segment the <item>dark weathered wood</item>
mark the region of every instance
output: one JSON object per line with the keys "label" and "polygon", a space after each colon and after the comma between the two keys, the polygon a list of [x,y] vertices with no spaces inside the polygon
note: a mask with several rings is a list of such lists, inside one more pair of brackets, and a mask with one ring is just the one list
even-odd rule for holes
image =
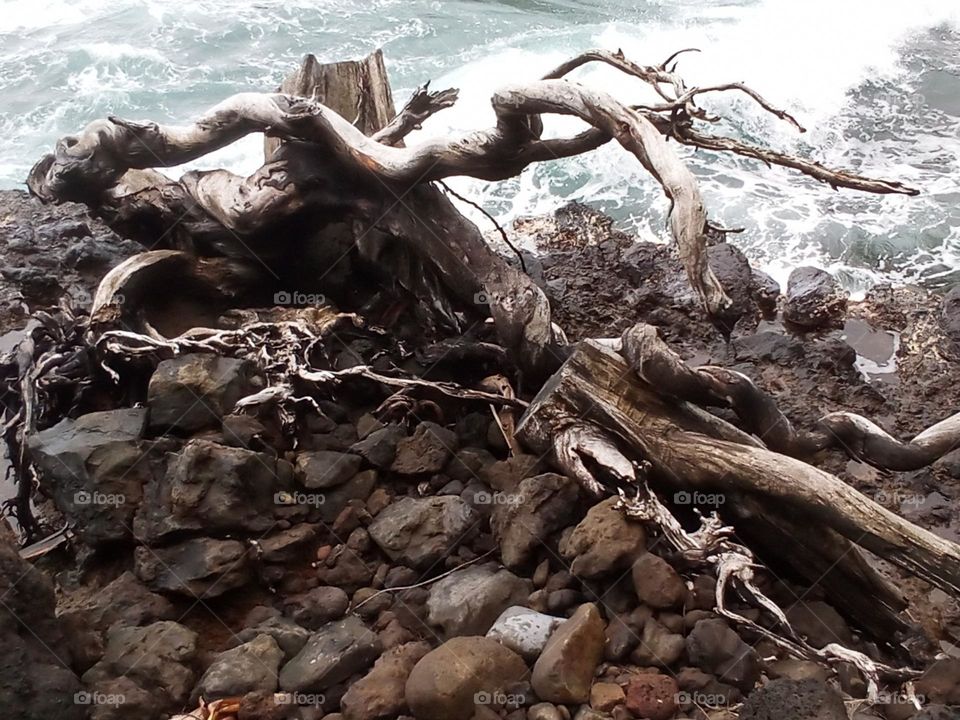
{"label": "dark weathered wood", "polygon": [[951,593],[960,592],[960,547],[910,523],[882,507],[832,475],[796,459],[770,451],[753,442],[742,443],[731,440],[737,431],[730,426],[722,440],[716,429],[721,419],[705,420],[703,411],[681,400],[670,400],[652,391],[620,355],[591,341],[581,343],[562,367],[543,388],[521,420],[516,433],[523,443],[538,452],[550,451],[560,431],[580,423],[590,423],[606,432],[628,457],[650,461],[661,480],[674,488],[751,495],[766,505],[797,518],[797,527],[819,534],[825,527],[909,572]]}
{"label": "dark weathered wood", "polygon": [[[382,51],[378,49],[361,60],[342,61],[333,63],[320,63],[313,54],[306,55],[298,68],[283,80],[278,92],[289,95],[313,99],[323,104],[350,122],[364,135],[371,136],[388,125],[396,115],[393,97],[385,65]],[[283,142],[281,138],[267,136],[265,140],[264,153],[267,162],[275,158],[276,151]]]}

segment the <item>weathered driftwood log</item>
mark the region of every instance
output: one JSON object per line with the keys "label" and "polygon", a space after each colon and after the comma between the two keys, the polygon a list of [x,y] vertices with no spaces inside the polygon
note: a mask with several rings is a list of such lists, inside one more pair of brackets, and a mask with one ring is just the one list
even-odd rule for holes
{"label": "weathered driftwood log", "polygon": [[[524,444],[539,452],[552,452],[563,468],[582,479],[586,470],[595,483],[623,480],[625,471],[612,461],[611,446],[631,461],[650,461],[660,482],[670,489],[726,494],[736,501],[722,507],[721,512],[735,509],[742,519],[755,516],[778,535],[754,545],[764,554],[803,544],[808,552],[791,564],[800,575],[815,575],[857,545],[948,592],[960,593],[960,547],[906,521],[867,498],[832,475],[796,459],[767,449],[753,437],[679,398],[668,398],[652,389],[622,356],[589,340],[577,346],[562,368],[546,383],[518,424],[517,435]],[[864,559],[857,557],[841,566],[847,610],[862,610],[877,623],[884,624],[900,605],[894,589],[885,587],[877,574],[867,572]],[[823,556],[816,569],[808,562],[810,554]],[[884,607],[870,612],[871,604]],[[881,587],[880,599],[872,594]],[[784,538],[794,538],[784,547]],[[826,589],[831,592],[828,575]]]}

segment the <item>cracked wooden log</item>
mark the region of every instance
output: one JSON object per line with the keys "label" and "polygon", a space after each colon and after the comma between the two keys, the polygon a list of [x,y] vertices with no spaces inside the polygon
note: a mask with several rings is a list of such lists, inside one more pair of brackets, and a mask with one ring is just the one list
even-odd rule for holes
{"label": "cracked wooden log", "polygon": [[[609,442],[633,462],[650,461],[658,481],[669,490],[729,494],[740,515],[761,518],[766,534],[750,540],[759,553],[782,556],[800,576],[824,583],[826,591],[862,624],[891,628],[893,613],[902,606],[895,591],[869,572],[857,545],[948,592],[960,593],[960,547],[898,517],[830,474],[794,458],[768,450],[753,437],[684,400],[656,393],[621,355],[592,341],[580,343],[559,371],[549,379],[519,422],[516,436],[534,452],[550,452],[565,470],[582,479],[576,467],[586,468],[597,483],[624,484],[625,472],[604,462],[612,454],[603,447]],[[837,566],[841,575],[814,577],[850,551],[855,557]],[[809,552],[793,558],[788,549],[801,545]],[[820,555],[820,563],[809,562],[813,555]],[[825,538],[824,528],[833,534]]]}

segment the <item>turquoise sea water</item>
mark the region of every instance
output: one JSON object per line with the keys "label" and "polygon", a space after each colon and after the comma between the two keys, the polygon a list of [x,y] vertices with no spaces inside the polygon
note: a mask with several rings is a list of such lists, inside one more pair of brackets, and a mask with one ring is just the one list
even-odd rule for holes
{"label": "turquoise sea water", "polygon": [[[708,153],[685,153],[701,178],[711,214],[722,224],[747,228],[736,240],[753,259],[781,278],[797,263],[810,262],[839,271],[851,289],[860,289],[878,280],[919,281],[936,286],[960,279],[960,6],[955,0],[815,0],[663,1],[587,0],[366,0],[201,0],[187,4],[170,0],[2,0],[0,16],[0,187],[20,187],[30,164],[59,138],[108,113],[135,119],[183,122],[230,93],[273,88],[306,51],[326,61],[359,56],[382,46],[399,104],[418,83],[461,87],[461,101],[425,124],[423,136],[484,127],[492,118],[487,99],[499,83],[534,78],[562,60],[589,48],[621,49],[637,62],[657,63],[678,48],[696,46],[703,52],[683,57],[680,67],[691,84],[743,80],[798,116],[810,130],[802,136],[738,98],[721,96],[703,104],[734,119],[716,129],[861,172],[904,180],[923,189],[921,198],[881,197],[834,191],[787,171]],[[615,215],[621,224],[643,236],[665,239],[663,195],[634,159],[612,144],[588,156],[530,168],[520,177],[500,184],[458,179],[452,184],[504,220],[548,210],[571,198],[589,202]],[[636,103],[650,99],[646,87],[607,68],[588,67],[573,76]],[[260,161],[260,139],[252,136],[193,165],[252,171]],[[551,134],[576,130],[577,121],[562,119],[547,124]]]}

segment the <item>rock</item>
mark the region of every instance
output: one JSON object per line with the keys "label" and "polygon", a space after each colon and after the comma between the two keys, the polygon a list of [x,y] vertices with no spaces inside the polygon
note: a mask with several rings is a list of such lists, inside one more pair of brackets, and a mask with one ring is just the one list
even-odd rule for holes
{"label": "rock", "polygon": [[90,685],[121,677],[127,677],[141,687],[160,692],[160,697],[153,693],[159,702],[159,709],[166,705],[181,705],[187,702],[195,681],[192,665],[197,653],[197,634],[176,622],[162,621],[141,627],[114,626],[108,632],[106,650],[101,660],[83,675],[84,684]]}
{"label": "rock", "polygon": [[65,419],[55,425],[28,438],[28,450],[40,473],[42,486],[52,497],[57,507],[66,517],[86,544],[92,545],[130,538],[134,514],[141,500],[142,488],[154,473],[153,454],[139,441],[146,427],[147,413],[146,409],[123,409],[85,414],[76,419]]}
{"label": "rock", "polygon": [[495,563],[475,565],[455,571],[432,585],[427,603],[429,621],[431,625],[442,627],[446,638],[463,635],[483,635],[490,629],[494,622],[505,609],[526,600],[532,590],[532,583],[517,576],[505,569],[498,569]]}
{"label": "rock", "polygon": [[522,454],[511,455],[507,460],[497,461],[486,467],[481,475],[480,479],[495,490],[506,493],[514,493],[522,480],[540,474],[541,458],[532,455]]}
{"label": "rock", "polygon": [[248,642],[262,635],[267,635],[273,638],[282,652],[284,659],[288,660],[297,655],[306,643],[310,636],[310,632],[286,617],[276,616],[267,618],[251,627],[240,630],[231,640],[234,646]]}
{"label": "rock", "polygon": [[223,445],[205,440],[195,439],[188,442],[179,453],[171,458],[166,473],[152,479],[145,490],[145,498],[134,520],[134,528],[137,539],[148,544],[157,544],[169,536],[201,532],[215,534],[242,532],[261,535],[273,527],[277,493],[290,489],[292,473],[288,463],[271,455]]}
{"label": "rock", "polygon": [[553,473],[547,473],[522,480],[513,493],[506,494],[500,502],[495,502],[491,520],[491,530],[500,547],[502,561],[507,567],[517,568],[529,561],[548,536],[566,526],[576,511],[579,488],[575,482],[564,476]]}
{"label": "rock", "polygon": [[631,661],[638,665],[669,667],[679,660],[685,649],[685,641],[683,635],[671,632],[655,619],[651,617],[646,621],[638,644],[631,655]]}
{"label": "rock", "polygon": [[578,609],[571,618],[563,623],[554,631],[534,666],[531,681],[534,691],[540,699],[551,702],[567,704],[584,703],[588,701],[594,673],[602,658],[605,641],[605,624],[596,605],[586,604]]}
{"label": "rock", "polygon": [[350,604],[350,599],[346,592],[340,588],[327,586],[314,588],[300,595],[285,598],[285,613],[297,624],[309,629],[315,630],[328,623],[344,616]]}
{"label": "rock", "polygon": [[776,332],[766,331],[743,337],[734,338],[731,344],[737,361],[766,362],[773,362],[782,365],[791,365],[804,357],[806,351],[802,342],[793,337]]}
{"label": "rock", "polygon": [[740,249],[726,241],[707,247],[708,263],[733,305],[725,311],[725,319],[731,331],[738,318],[755,312],[752,294],[753,279],[751,267],[746,257]]}
{"label": "rock", "polygon": [[819,649],[830,643],[838,643],[845,646],[850,646],[852,639],[852,635],[846,622],[834,608],[822,601],[809,601],[795,604],[786,611],[786,617],[795,630],[809,642],[814,647]]}
{"label": "rock", "polygon": [[949,290],[944,296],[941,304],[940,319],[940,324],[944,333],[950,341],[956,345],[960,345],[960,285],[956,285]]}
{"label": "rock", "polygon": [[398,444],[405,436],[403,429],[396,425],[392,424],[372,432],[361,440],[350,447],[350,451],[362,457],[368,463],[377,468],[388,468],[394,460]]}
{"label": "rock", "polygon": [[288,563],[307,556],[309,547],[315,542],[317,535],[317,527],[306,523],[301,523],[290,528],[272,534],[258,541],[261,561],[268,563]]}
{"label": "rock", "polygon": [[151,591],[128,570],[95,593],[83,593],[83,599],[79,602],[73,602],[65,597],[59,602],[58,613],[61,618],[74,624],[87,626],[103,632],[116,622],[129,626],[149,624],[161,620],[173,620],[176,616],[174,606],[167,598]]}
{"label": "rock", "polygon": [[841,696],[827,684],[821,681],[811,679],[800,681],[785,679],[778,679],[770,682],[751,693],[740,710],[740,720],[847,720],[848,716]]}
{"label": "rock", "polygon": [[144,547],[136,547],[134,555],[136,575],[153,590],[180,594],[195,599],[216,597],[244,585],[252,579],[247,547],[239,541],[207,538],[197,538],[166,547],[151,549]]}
{"label": "rock", "polygon": [[362,459],[359,455],[331,451],[320,450],[299,453],[295,462],[296,476],[300,483],[309,489],[322,489],[335,487],[343,484],[359,471]]}
{"label": "rock", "polygon": [[250,692],[262,694],[274,693],[278,686],[278,672],[283,653],[274,639],[269,635],[263,634],[248,642],[218,654],[202,676],[193,693],[194,699],[202,696],[207,702],[226,697],[242,696]]}
{"label": "rock", "polygon": [[3,649],[0,653],[0,705],[3,709],[3,717],[13,720],[36,720],[40,718],[56,718],[66,720],[84,720],[88,708],[74,702],[77,693],[82,692],[80,682],[69,666],[72,661],[63,624],[56,617],[56,600],[52,583],[44,573],[20,557],[14,535],[4,520],[0,520],[0,641]]}
{"label": "rock", "polygon": [[623,512],[616,507],[619,498],[612,497],[592,507],[582,521],[560,543],[559,550],[562,557],[571,562],[571,571],[579,577],[594,578],[609,572],[626,570],[638,556],[645,551],[646,536],[641,523],[627,519]]}
{"label": "rock", "polygon": [[85,691],[75,694],[73,700],[77,704],[90,706],[90,720],[126,720],[131,717],[144,718],[156,718],[163,705],[169,702],[161,693],[151,693],[129,678],[120,677],[98,682]]}
{"label": "rock", "polygon": [[618,615],[611,618],[605,632],[605,647],[604,656],[608,661],[615,662],[623,661],[638,644],[643,625],[638,628],[634,626],[628,615]]}
{"label": "rock", "polygon": [[780,285],[775,279],[765,272],[753,268],[751,275],[751,289],[754,300],[765,315],[775,315],[781,291]]}
{"label": "rock", "polygon": [[677,697],[679,689],[674,679],[668,676],[660,674],[641,674],[632,678],[626,690],[626,706],[635,717],[651,720],[666,720],[673,716],[677,708]]}
{"label": "rock", "polygon": [[681,606],[686,598],[687,590],[684,581],[669,563],[657,555],[648,552],[643,554],[632,564],[632,578],[634,587],[640,601],[654,608],[665,608]]}
{"label": "rock", "polygon": [[795,325],[809,329],[836,324],[842,319],[846,312],[848,295],[830,273],[814,267],[801,267],[793,270],[788,279],[786,303],[784,309],[784,319]]}
{"label": "rock", "polygon": [[318,507],[320,518],[323,522],[329,524],[335,522],[337,518],[352,501],[366,501],[375,487],[378,478],[377,471],[372,469],[357,473],[344,484],[334,488],[326,490],[322,495],[323,501]]}
{"label": "rock", "polygon": [[404,692],[408,706],[417,720],[449,720],[472,717],[477,700],[496,693],[502,693],[506,687],[528,673],[527,667],[519,656],[492,639],[479,637],[457,637],[449,640],[423,657],[414,667],[407,680]]}
{"label": "rock", "polygon": [[760,677],[759,661],[754,650],[741,639],[723,620],[717,618],[699,620],[686,639],[686,647],[689,660],[722,681],[733,685],[748,693]]}
{"label": "rock", "polygon": [[775,678],[784,678],[797,681],[812,679],[823,681],[828,680],[831,674],[828,668],[817,662],[801,660],[790,657],[786,657],[767,664],[769,674]]}
{"label": "rock", "polygon": [[230,413],[239,399],[259,389],[260,384],[254,376],[254,368],[249,362],[217,355],[200,353],[182,355],[159,363],[149,382],[148,393],[148,404],[150,408],[150,427],[159,429],[190,433],[207,428],[220,426],[222,417]]}
{"label": "rock", "polygon": [[592,709],[602,712],[611,712],[615,706],[625,703],[626,698],[624,691],[621,686],[615,683],[605,682],[598,682],[593,684],[590,691],[590,705]]}
{"label": "rock", "polygon": [[416,568],[428,568],[450,554],[464,539],[465,534],[477,522],[479,515],[459,498],[451,496],[443,496],[418,499],[404,498],[395,502],[379,513],[369,527],[370,536],[391,560]]}
{"label": "rock", "polygon": [[475,447],[465,447],[457,451],[454,456],[444,469],[445,474],[454,480],[458,480],[465,483],[480,479],[485,469],[494,463],[496,459],[488,450]]}
{"label": "rock", "polygon": [[365,677],[351,685],[341,700],[341,712],[344,720],[378,720],[395,717],[402,714],[406,710],[405,691],[406,683],[414,667],[430,650],[430,645],[425,642],[411,642],[390,649],[378,658],[373,668]]}
{"label": "rock", "polygon": [[486,637],[494,639],[523,657],[526,661],[532,661],[539,657],[551,635],[566,619],[548,615],[520,606],[512,606],[503,611],[486,634]]}
{"label": "rock", "polygon": [[917,693],[924,696],[928,701],[950,705],[960,705],[960,659],[954,658],[943,658],[935,661],[914,684]]}
{"label": "rock", "polygon": [[404,438],[398,443],[395,457],[391,465],[391,470],[402,475],[414,475],[436,473],[442,470],[456,449],[458,440],[454,432],[431,422],[424,422],[417,426],[412,436]]}
{"label": "rock", "polygon": [[369,667],[380,654],[382,648],[378,636],[369,630],[358,617],[351,615],[340,621],[328,624],[312,635],[299,653],[282,668],[279,679],[281,689],[288,692],[323,692],[332,686]]}

